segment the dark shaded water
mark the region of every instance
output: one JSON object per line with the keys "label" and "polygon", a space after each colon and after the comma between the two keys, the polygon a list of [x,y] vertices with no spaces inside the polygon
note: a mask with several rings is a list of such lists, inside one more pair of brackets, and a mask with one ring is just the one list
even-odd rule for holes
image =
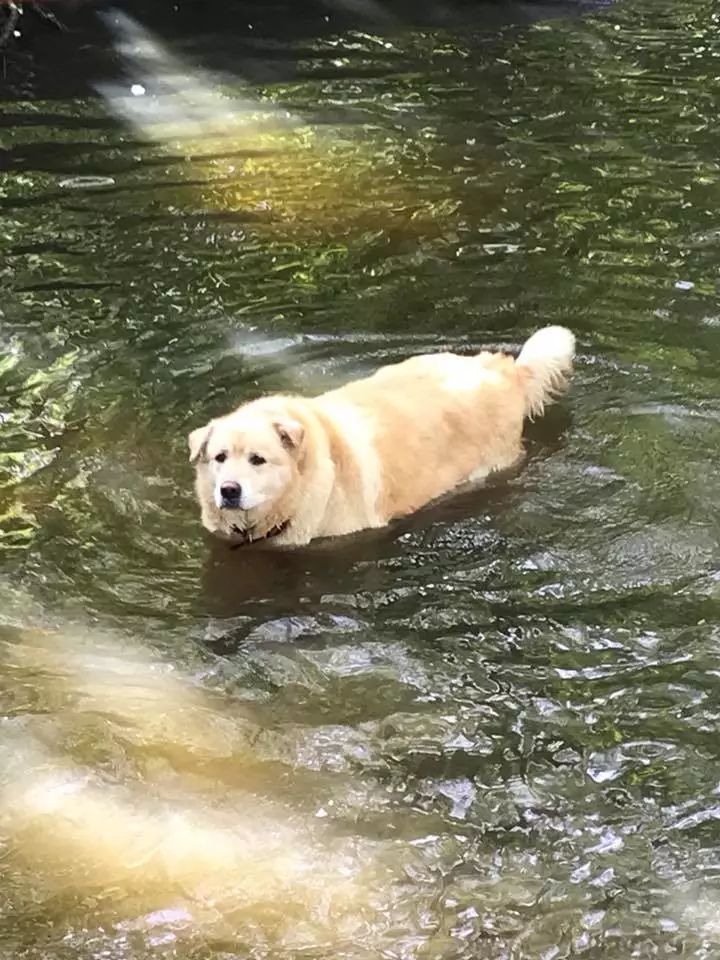
{"label": "dark shaded water", "polygon": [[[718,269],[720,237],[720,6],[703,0],[627,0],[598,16],[487,30],[456,24],[278,41],[277,56],[298,66],[294,80],[253,89],[270,104],[311,119],[311,126],[262,138],[238,126],[222,141],[149,145],[94,98],[6,102],[1,120],[0,599],[0,851],[0,956],[11,957],[616,958],[720,955],[719,573],[717,448],[720,439]],[[290,552],[231,553],[204,540],[193,503],[185,440],[189,428],[259,391],[320,388],[416,351],[519,343],[538,325],[569,324],[580,338],[580,360],[571,396],[528,432],[529,460],[515,475],[382,531]],[[223,49],[200,35],[195,49]]]}

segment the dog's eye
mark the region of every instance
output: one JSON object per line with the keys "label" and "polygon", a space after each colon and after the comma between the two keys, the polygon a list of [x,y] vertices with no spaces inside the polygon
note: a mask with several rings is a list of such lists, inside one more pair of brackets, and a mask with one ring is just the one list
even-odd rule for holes
{"label": "dog's eye", "polygon": [[266,459],[261,456],[257,454],[253,454],[249,456],[249,460],[250,464],[254,466],[258,466],[262,465],[266,463]]}
{"label": "dog's eye", "polygon": [[219,463],[223,463],[227,458],[227,453],[225,452],[220,452],[214,457],[215,461]]}

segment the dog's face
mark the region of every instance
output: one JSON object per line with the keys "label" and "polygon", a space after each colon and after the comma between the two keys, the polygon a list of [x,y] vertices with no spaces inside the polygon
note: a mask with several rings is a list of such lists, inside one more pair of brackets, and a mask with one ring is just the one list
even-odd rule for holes
{"label": "dog's face", "polygon": [[274,411],[242,409],[193,431],[189,436],[190,460],[197,466],[196,489],[201,506],[203,523],[209,530],[222,536],[255,529],[261,536],[269,528],[290,518],[282,515],[283,502],[288,498],[298,478],[298,463],[304,432],[301,423]]}

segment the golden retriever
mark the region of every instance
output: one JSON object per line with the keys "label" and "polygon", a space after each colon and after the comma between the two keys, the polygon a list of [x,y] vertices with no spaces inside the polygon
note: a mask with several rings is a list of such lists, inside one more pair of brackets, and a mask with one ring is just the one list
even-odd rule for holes
{"label": "golden retriever", "polygon": [[485,352],[469,357],[445,353],[418,356],[381,368],[371,376],[313,398],[276,395],[254,400],[192,432],[189,437],[190,461],[196,465],[196,490],[204,526],[212,533],[239,544],[263,541],[288,545],[303,545],[315,538],[341,535],[382,525],[413,512],[460,485],[482,479],[491,472],[512,466],[522,455],[523,419],[541,414],[548,403],[566,387],[574,352],[574,336],[564,327],[552,326],[536,332],[524,345],[517,359],[505,354]]}

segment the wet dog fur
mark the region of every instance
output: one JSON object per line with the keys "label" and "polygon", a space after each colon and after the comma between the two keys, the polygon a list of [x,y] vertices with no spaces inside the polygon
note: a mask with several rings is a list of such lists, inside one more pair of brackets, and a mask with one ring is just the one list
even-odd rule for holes
{"label": "wet dog fur", "polygon": [[526,342],[516,359],[507,354],[483,352],[470,357],[447,353],[423,355],[380,368],[375,374],[313,398],[276,395],[253,400],[193,431],[189,437],[190,459],[196,469],[196,491],[204,526],[215,535],[240,545],[264,540],[274,544],[301,545],[319,537],[337,536],[382,525],[411,513],[461,485],[480,480],[492,472],[513,466],[522,455],[523,420],[541,415],[547,404],[566,388],[574,353],[574,337],[566,328],[554,326],[541,329]]}

